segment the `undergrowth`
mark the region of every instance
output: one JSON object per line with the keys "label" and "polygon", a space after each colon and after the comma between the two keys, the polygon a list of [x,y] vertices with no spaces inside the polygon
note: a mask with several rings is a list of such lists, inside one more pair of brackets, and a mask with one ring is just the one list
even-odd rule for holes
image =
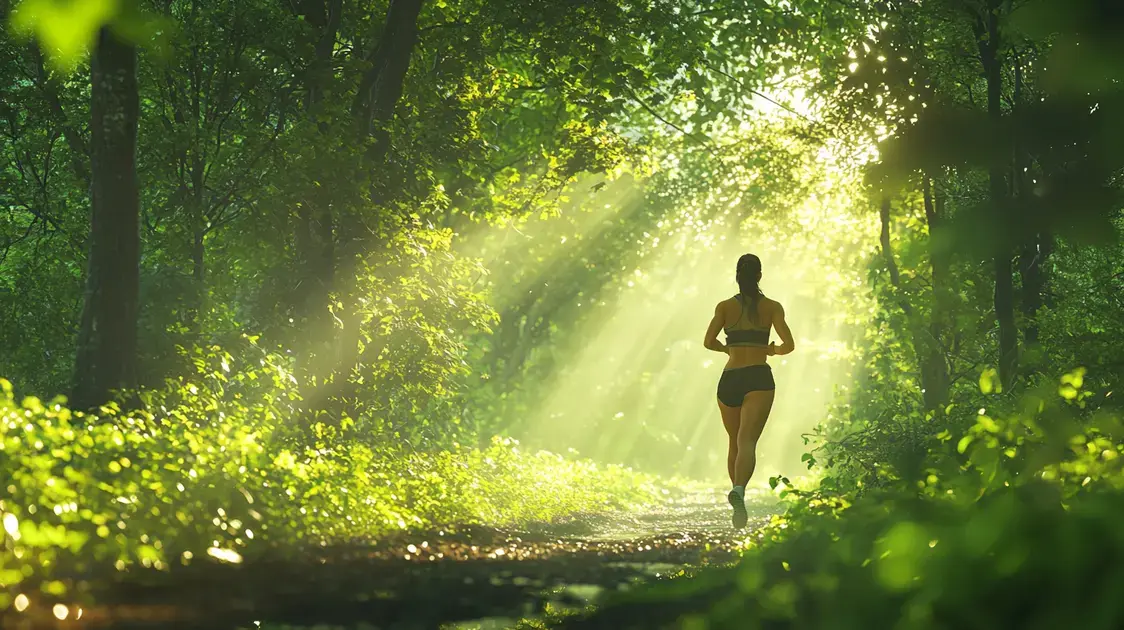
{"label": "undergrowth", "polygon": [[90,577],[139,568],[164,569],[194,562],[240,562],[247,556],[374,537],[398,530],[465,524],[510,525],[528,521],[547,521],[578,512],[604,511],[653,500],[657,491],[652,479],[627,469],[523,450],[516,441],[497,439],[484,448],[457,446],[439,452],[417,452],[391,440],[350,439],[348,426],[293,426],[299,399],[293,378],[281,358],[263,352],[238,366],[230,354],[213,348],[194,353],[195,375],[170,382],[165,390],[141,392],[136,410],[126,412],[114,404],[91,416],[70,411],[62,398],[47,403],[31,396],[17,401],[9,381],[0,380],[0,508],[5,540],[0,553],[0,608],[27,608],[29,601],[78,601],[88,590]]}
{"label": "undergrowth", "polygon": [[[1124,517],[1124,428],[1114,413],[1096,410],[1094,393],[1084,389],[1084,370],[1077,370],[1034,392],[1009,400],[995,394],[980,396],[978,408],[961,410],[973,419],[958,419],[969,428],[958,434],[939,428],[956,422],[934,420],[921,470],[869,470],[866,482],[849,467],[822,470],[821,484],[813,490],[787,488],[788,510],[755,535],[737,566],[708,570],[611,598],[593,614],[566,620],[558,625],[579,628],[910,628],[1117,628],[1124,624],[1124,567],[1114,560],[1124,553],[1124,534],[1118,525]],[[983,391],[993,390],[985,375]]]}

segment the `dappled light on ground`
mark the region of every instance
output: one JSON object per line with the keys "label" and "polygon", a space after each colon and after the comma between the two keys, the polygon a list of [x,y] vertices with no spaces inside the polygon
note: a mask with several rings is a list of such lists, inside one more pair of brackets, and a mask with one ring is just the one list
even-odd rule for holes
{"label": "dappled light on ground", "polygon": [[[205,628],[301,626],[337,625],[351,628],[366,623],[388,628],[436,627],[441,624],[492,617],[520,618],[537,615],[544,604],[579,609],[604,590],[615,591],[645,580],[678,573],[686,568],[726,563],[736,558],[741,544],[777,507],[765,495],[750,504],[752,519],[749,529],[738,532],[729,527],[728,508],[721,493],[700,491],[669,491],[663,500],[639,510],[573,517],[527,529],[501,529],[473,526],[418,531],[350,544],[270,553],[237,565],[205,563],[161,573],[150,572],[116,576],[98,583],[99,605],[84,609],[82,628]],[[43,605],[37,601],[23,619],[43,618]]]}

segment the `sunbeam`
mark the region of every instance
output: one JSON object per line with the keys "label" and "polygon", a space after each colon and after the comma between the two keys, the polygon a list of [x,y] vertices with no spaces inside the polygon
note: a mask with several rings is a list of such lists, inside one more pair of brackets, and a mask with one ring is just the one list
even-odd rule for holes
{"label": "sunbeam", "polygon": [[[466,239],[465,251],[476,251],[491,271],[489,284],[501,313],[522,299],[547,308],[507,310],[508,316],[518,318],[517,335],[526,339],[537,325],[549,329],[526,354],[541,353],[531,370],[505,370],[487,375],[516,381],[492,384],[523,397],[525,404],[507,410],[519,416],[502,421],[512,435],[533,446],[690,478],[717,481],[724,477],[727,439],[719,417],[714,391],[726,358],[704,350],[701,341],[716,303],[735,294],[734,263],[742,253],[755,252],[764,262],[763,291],[785,305],[799,351],[773,360],[778,386],[774,410],[761,442],[756,484],[774,475],[796,476],[807,469],[800,459],[807,447],[801,437],[823,421],[838,386],[849,385],[846,358],[852,331],[840,299],[857,299],[863,285],[862,258],[876,241],[872,217],[854,209],[854,183],[824,151],[808,154],[773,128],[776,156],[765,162],[775,169],[781,164],[796,174],[786,197],[754,198],[755,182],[770,175],[766,167],[736,167],[730,180],[701,189],[697,201],[673,208],[660,207],[659,184],[650,179],[618,178],[601,187],[584,182],[571,188],[571,199],[559,217],[533,219],[520,226],[517,239],[483,230]],[[573,294],[554,298],[575,268],[613,263],[615,272]],[[624,235],[615,226],[636,223],[640,216],[648,223]],[[624,248],[614,256],[605,256],[608,245]],[[671,179],[686,177],[686,171],[665,174]],[[513,354],[496,363],[510,366]]]}

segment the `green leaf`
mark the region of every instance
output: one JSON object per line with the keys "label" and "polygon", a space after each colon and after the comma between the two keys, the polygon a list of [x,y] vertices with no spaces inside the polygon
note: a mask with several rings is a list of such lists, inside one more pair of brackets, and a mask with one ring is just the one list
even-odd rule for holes
{"label": "green leaf", "polygon": [[908,589],[919,575],[928,550],[929,537],[922,526],[913,522],[906,521],[895,524],[879,542],[876,548],[877,559],[876,574],[882,585],[891,591],[899,591]]}
{"label": "green leaf", "polygon": [[979,380],[980,391],[985,394],[990,394],[994,392],[1002,392],[1002,387],[998,377],[998,373],[996,369],[992,368],[988,368],[982,371]]}
{"label": "green leaf", "polygon": [[79,63],[93,43],[100,28],[114,18],[120,12],[119,0],[23,0],[11,14],[12,27],[20,35],[38,37],[45,53],[58,70],[70,71]]}

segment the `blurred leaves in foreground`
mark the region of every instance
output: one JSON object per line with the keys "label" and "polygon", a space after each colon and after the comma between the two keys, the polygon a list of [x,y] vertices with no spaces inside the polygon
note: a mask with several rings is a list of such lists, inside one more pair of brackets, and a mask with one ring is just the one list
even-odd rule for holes
{"label": "blurred leaves in foreground", "polygon": [[93,43],[99,29],[117,15],[121,0],[21,0],[11,15],[11,25],[20,35],[37,37],[53,62],[61,69],[72,69],[82,60]]}
{"label": "blurred leaves in foreground", "polygon": [[[1015,402],[989,397],[997,409],[950,411],[954,414],[975,416],[961,439],[946,431],[931,440],[923,468],[915,476],[888,470],[870,473],[883,479],[877,487],[828,473],[814,490],[787,489],[791,508],[756,536],[756,542],[737,567],[702,572],[689,579],[671,580],[615,598],[594,614],[562,622],[563,627],[646,628],[776,628],[1118,628],[1124,621],[1124,601],[1117,596],[1124,585],[1124,569],[1116,560],[1124,550],[1119,524],[1124,517],[1124,428],[1115,414],[1096,411],[1081,368]],[[992,375],[980,380],[988,391]]]}
{"label": "blurred leaves in foreground", "polygon": [[7,17],[10,23],[1,26],[11,28],[18,36],[36,39],[54,69],[66,73],[76,70],[87,56],[102,28],[108,26],[127,38],[136,42],[146,41],[157,32],[155,27],[161,22],[153,16],[144,14],[135,0],[17,0],[13,9]]}

